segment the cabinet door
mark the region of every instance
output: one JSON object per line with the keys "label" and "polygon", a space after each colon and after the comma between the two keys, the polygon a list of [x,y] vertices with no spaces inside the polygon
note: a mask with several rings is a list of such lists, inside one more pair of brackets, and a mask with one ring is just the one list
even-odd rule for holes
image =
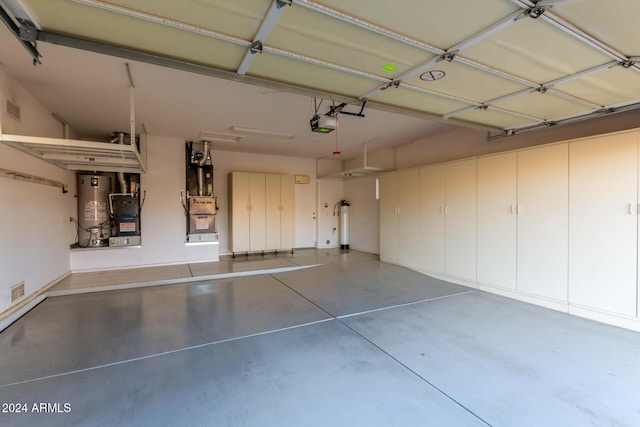
{"label": "cabinet door", "polygon": [[279,174],[266,174],[265,179],[265,250],[275,250],[281,248],[281,179]]}
{"label": "cabinet door", "polygon": [[398,263],[398,239],[397,230],[398,226],[397,221],[397,204],[398,199],[397,190],[397,181],[398,183],[397,173],[391,173],[380,176],[380,201],[379,205],[380,211],[380,259],[385,262]]}
{"label": "cabinet door", "polygon": [[445,203],[445,165],[437,165],[420,168],[420,229],[419,233],[422,239],[422,261],[420,268],[428,272],[441,273],[445,273],[445,217],[444,213]]}
{"label": "cabinet door", "polygon": [[230,193],[231,199],[230,208],[231,250],[234,252],[244,252],[250,250],[250,237],[248,224],[250,220],[250,194],[249,190],[250,180],[250,173],[234,172],[230,176]]}
{"label": "cabinet door", "polygon": [[520,210],[518,217],[517,262],[517,287],[519,291],[564,301],[567,301],[568,236],[568,144],[562,144],[522,151],[518,153],[518,203]]}
{"label": "cabinet door", "polygon": [[569,302],[631,316],[636,316],[637,246],[637,222],[638,148],[637,133],[605,136],[571,143],[569,147],[570,170],[569,185]]}
{"label": "cabinet door", "polygon": [[293,175],[281,175],[280,212],[280,228],[281,232],[280,241],[280,249],[294,249],[296,245],[295,236],[296,217],[295,210],[295,181]]}
{"label": "cabinet door", "polygon": [[249,222],[250,238],[250,251],[265,250],[265,214],[266,210],[265,183],[265,173],[251,173],[249,189],[250,196],[250,218]]}
{"label": "cabinet door", "polygon": [[516,289],[516,271],[517,191],[517,153],[508,153],[478,159],[477,170],[477,280],[483,283],[512,289]]}
{"label": "cabinet door", "polygon": [[397,184],[398,188],[397,192],[398,196],[397,215],[398,233],[398,260],[399,264],[414,268],[418,268],[421,262],[421,248],[422,240],[419,234],[419,169],[404,171],[399,173]]}
{"label": "cabinet door", "polygon": [[445,212],[446,216],[445,231],[445,273],[451,276],[472,281],[476,281],[476,160],[472,159],[455,163],[447,164],[445,170]]}

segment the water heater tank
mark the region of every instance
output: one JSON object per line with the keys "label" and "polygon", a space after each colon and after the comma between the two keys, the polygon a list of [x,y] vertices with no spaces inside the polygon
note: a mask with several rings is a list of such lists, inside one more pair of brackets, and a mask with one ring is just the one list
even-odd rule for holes
{"label": "water heater tank", "polygon": [[100,175],[94,175],[84,174],[78,176],[78,244],[83,247],[94,246],[107,246],[111,232],[108,208],[108,196],[111,191],[112,185],[112,177]]}

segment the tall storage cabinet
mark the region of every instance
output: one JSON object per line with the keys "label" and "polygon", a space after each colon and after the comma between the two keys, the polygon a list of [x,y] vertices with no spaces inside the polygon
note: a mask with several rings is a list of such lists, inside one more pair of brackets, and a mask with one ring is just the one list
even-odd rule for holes
{"label": "tall storage cabinet", "polygon": [[418,198],[420,207],[420,216],[418,222],[418,228],[422,246],[417,250],[421,255],[419,269],[428,272],[447,275],[467,281],[475,281],[476,277],[476,159],[458,162],[424,167],[420,169]]}
{"label": "tall storage cabinet", "polygon": [[517,154],[513,152],[478,159],[477,212],[478,241],[477,245],[477,276],[478,282],[490,284],[512,289],[516,289],[516,268],[517,214],[519,207],[517,203]]}
{"label": "tall storage cabinet", "polygon": [[570,232],[569,263],[569,302],[629,316],[636,316],[637,295],[638,235],[638,132],[611,135],[570,143],[570,211],[569,228]]}
{"label": "tall storage cabinet", "polygon": [[295,245],[295,229],[293,225],[295,222],[295,206],[294,179],[293,175],[266,174],[266,212],[265,229],[266,237],[265,250],[292,249]]}
{"label": "tall storage cabinet", "polygon": [[418,267],[421,261],[421,247],[422,241],[418,235],[419,219],[419,201],[416,196],[419,192],[419,169],[385,174],[380,178],[380,221],[381,225],[380,246],[380,256],[383,261],[400,264],[411,267]]}
{"label": "tall storage cabinet", "polygon": [[567,301],[568,243],[569,199],[568,168],[568,143],[526,150],[518,152],[518,206],[517,277],[517,287],[519,291],[560,301]]}
{"label": "tall storage cabinet", "polygon": [[[385,175],[381,181],[381,258],[459,283],[612,324],[640,331],[640,130],[635,129],[490,155],[466,160],[425,166],[419,169],[417,186],[413,170],[405,176],[403,171]],[[417,208],[411,202],[418,196],[418,217],[402,214]],[[412,248],[410,253],[404,253],[402,248]]]}
{"label": "tall storage cabinet", "polygon": [[567,298],[568,242],[568,163],[567,144],[563,144],[494,155],[478,159],[478,283],[566,302]]}
{"label": "tall storage cabinet", "polygon": [[420,211],[419,232],[422,239],[422,246],[423,256],[420,268],[425,271],[440,274],[445,274],[445,165],[436,165],[420,168]]}
{"label": "tall storage cabinet", "polygon": [[476,158],[459,162],[447,164],[445,168],[445,201],[444,212],[446,216],[445,235],[445,273],[450,276],[472,281],[476,280]]}
{"label": "tall storage cabinet", "polygon": [[230,219],[230,244],[232,253],[287,249],[293,249],[295,245],[295,207],[294,184],[293,176],[276,174],[240,172],[232,172],[229,177]]}

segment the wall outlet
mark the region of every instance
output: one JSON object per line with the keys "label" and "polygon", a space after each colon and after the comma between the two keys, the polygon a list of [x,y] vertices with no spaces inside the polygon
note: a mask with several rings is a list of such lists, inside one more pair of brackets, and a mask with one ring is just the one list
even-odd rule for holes
{"label": "wall outlet", "polygon": [[25,287],[25,285],[24,281],[23,281],[19,283],[10,288],[10,302],[12,303],[24,296],[25,292],[24,285]]}

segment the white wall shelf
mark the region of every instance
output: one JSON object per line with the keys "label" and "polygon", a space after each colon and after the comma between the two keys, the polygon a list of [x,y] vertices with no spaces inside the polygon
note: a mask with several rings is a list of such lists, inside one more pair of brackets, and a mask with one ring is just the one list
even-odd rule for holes
{"label": "white wall shelf", "polygon": [[76,171],[92,171],[142,173],[146,172],[146,163],[144,153],[146,153],[146,138],[140,137],[140,152],[135,144],[114,144],[107,142],[102,142],[42,137],[5,134],[0,134],[0,141],[12,147],[64,169]]}

